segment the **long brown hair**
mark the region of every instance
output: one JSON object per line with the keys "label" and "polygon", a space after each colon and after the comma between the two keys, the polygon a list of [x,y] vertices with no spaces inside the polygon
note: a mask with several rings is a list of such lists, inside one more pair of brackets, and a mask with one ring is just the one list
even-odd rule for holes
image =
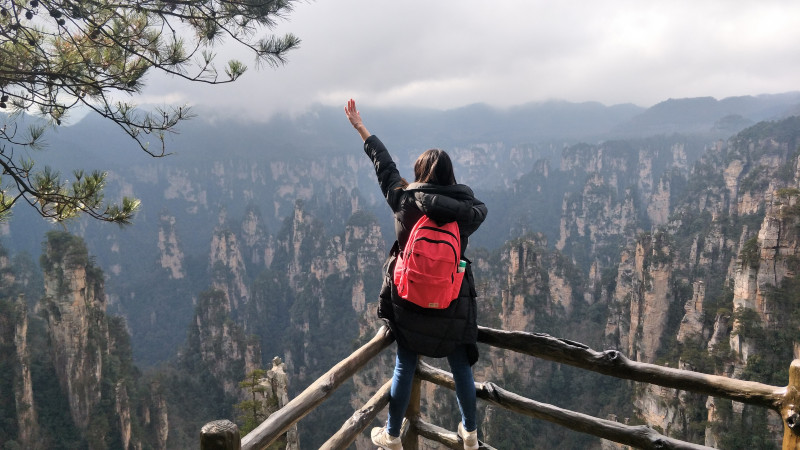
{"label": "long brown hair", "polygon": [[438,149],[430,149],[421,154],[417,159],[414,165],[415,182],[435,184],[438,185],[451,185],[456,184],[452,163],[450,157],[445,151]]}

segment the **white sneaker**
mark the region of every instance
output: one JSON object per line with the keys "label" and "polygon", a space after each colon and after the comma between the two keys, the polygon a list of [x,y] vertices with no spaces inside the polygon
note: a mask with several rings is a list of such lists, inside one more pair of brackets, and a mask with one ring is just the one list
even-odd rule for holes
{"label": "white sneaker", "polygon": [[463,445],[465,450],[474,450],[479,449],[479,445],[477,435],[477,430],[469,432],[465,430],[462,422],[459,422],[457,433],[459,437],[463,440]]}
{"label": "white sneaker", "polygon": [[400,437],[394,437],[388,434],[386,427],[374,427],[371,432],[371,437],[372,443],[383,449],[390,450],[402,450],[402,445]]}

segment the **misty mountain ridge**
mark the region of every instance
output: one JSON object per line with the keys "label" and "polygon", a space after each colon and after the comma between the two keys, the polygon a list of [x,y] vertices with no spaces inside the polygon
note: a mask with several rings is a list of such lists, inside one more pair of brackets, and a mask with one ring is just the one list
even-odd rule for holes
{"label": "misty mountain ridge", "polygon": [[755,96],[738,96],[717,100],[712,97],[704,97],[680,99],[669,99],[659,103],[639,114],[626,123],[617,127],[615,131],[623,135],[637,136],[664,133],[689,133],[720,132],[733,134],[757,122],[780,119],[796,114],[800,99],[800,91],[781,94],[766,94]]}
{"label": "misty mountain ridge", "polygon": [[[474,104],[444,111],[424,108],[371,108],[363,112],[369,128],[393,148],[417,152],[432,147],[447,149],[482,142],[503,142],[508,146],[547,142],[562,146],[577,143],[673,134],[701,134],[708,137],[724,139],[759,121],[779,119],[800,113],[800,92],[731,97],[720,100],[709,97],[669,99],[648,108],[627,104],[607,106],[597,102],[577,103],[557,100],[529,103],[506,108],[495,108],[485,104]],[[349,153],[353,147],[353,134],[339,107],[316,105],[296,116],[277,115],[264,122],[236,117],[222,118],[216,113],[206,113],[201,105],[193,109],[197,117],[179,125],[176,133],[167,136],[167,151],[173,155],[158,162],[167,165],[175,156],[189,160],[217,157],[223,152],[228,155],[268,160],[289,156],[312,156]],[[91,166],[105,167],[94,163],[95,158],[114,167],[144,161],[150,157],[137,151],[134,143],[111,123],[91,113],[73,126],[59,128],[56,134],[47,135],[51,150],[67,142],[79,153],[58,155],[48,152],[45,162],[70,165],[82,156],[93,159]],[[156,140],[151,145],[160,145]]]}
{"label": "misty mountain ridge", "polygon": [[[527,103],[506,108],[498,108],[479,103],[443,111],[423,108],[371,108],[364,112],[369,129],[396,146],[417,148],[464,146],[477,142],[504,142],[511,145],[547,141],[568,144],[583,141],[592,142],[614,139],[643,137],[660,134],[706,134],[723,139],[759,121],[780,119],[794,114],[800,107],[800,92],[731,97],[720,100],[708,97],[665,100],[649,108],[629,104],[607,105],[597,102],[572,102],[557,100]],[[347,126],[341,126],[344,121],[340,107],[315,105],[307,112],[294,117],[283,115],[273,117],[262,125],[242,123],[241,128],[259,127],[262,136],[278,137],[283,142],[302,142],[303,152],[351,151],[352,133]],[[220,120],[210,126],[232,126],[233,120]],[[202,109],[196,109],[200,116],[198,122],[202,122]],[[731,121],[730,117],[740,117],[739,121]]]}

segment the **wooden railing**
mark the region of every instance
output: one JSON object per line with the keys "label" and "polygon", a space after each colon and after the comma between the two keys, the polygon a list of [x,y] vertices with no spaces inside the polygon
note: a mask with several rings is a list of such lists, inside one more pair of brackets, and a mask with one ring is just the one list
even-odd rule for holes
{"label": "wooden railing", "polygon": [[[493,346],[615,377],[714,396],[771,409],[779,413],[784,423],[783,450],[800,450],[800,360],[795,360],[790,364],[788,386],[780,387],[632,361],[616,350],[596,351],[583,344],[538,333],[498,330],[479,326],[478,341]],[[207,423],[201,430],[201,450],[265,449],[332,394],[344,382],[391,344],[393,337],[384,326],[371,340],[319,378],[299,395],[241,439],[236,425],[226,420]],[[667,437],[647,426],[632,426],[579,413],[529,399],[505,390],[491,382],[475,382],[478,398],[514,412],[549,421],[572,430],[642,449],[708,449],[708,447]],[[422,363],[418,366],[402,436],[404,449],[417,448],[419,437],[435,441],[449,448],[459,449],[463,446],[456,434],[420,419],[420,383],[424,381],[454,390],[454,381],[449,373]],[[355,412],[321,448],[340,449],[348,447],[365,429],[388,403],[390,382],[386,382],[362,408]],[[482,441],[481,448],[493,448]]]}

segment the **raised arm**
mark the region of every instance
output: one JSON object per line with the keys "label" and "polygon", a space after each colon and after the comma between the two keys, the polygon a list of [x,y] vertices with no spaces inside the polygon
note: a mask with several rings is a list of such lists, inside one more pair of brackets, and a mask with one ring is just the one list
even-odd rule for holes
{"label": "raised arm", "polygon": [[344,109],[349,121],[358,132],[364,142],[371,135],[364,125],[359,112],[356,108],[355,101],[351,98],[347,103]]}

